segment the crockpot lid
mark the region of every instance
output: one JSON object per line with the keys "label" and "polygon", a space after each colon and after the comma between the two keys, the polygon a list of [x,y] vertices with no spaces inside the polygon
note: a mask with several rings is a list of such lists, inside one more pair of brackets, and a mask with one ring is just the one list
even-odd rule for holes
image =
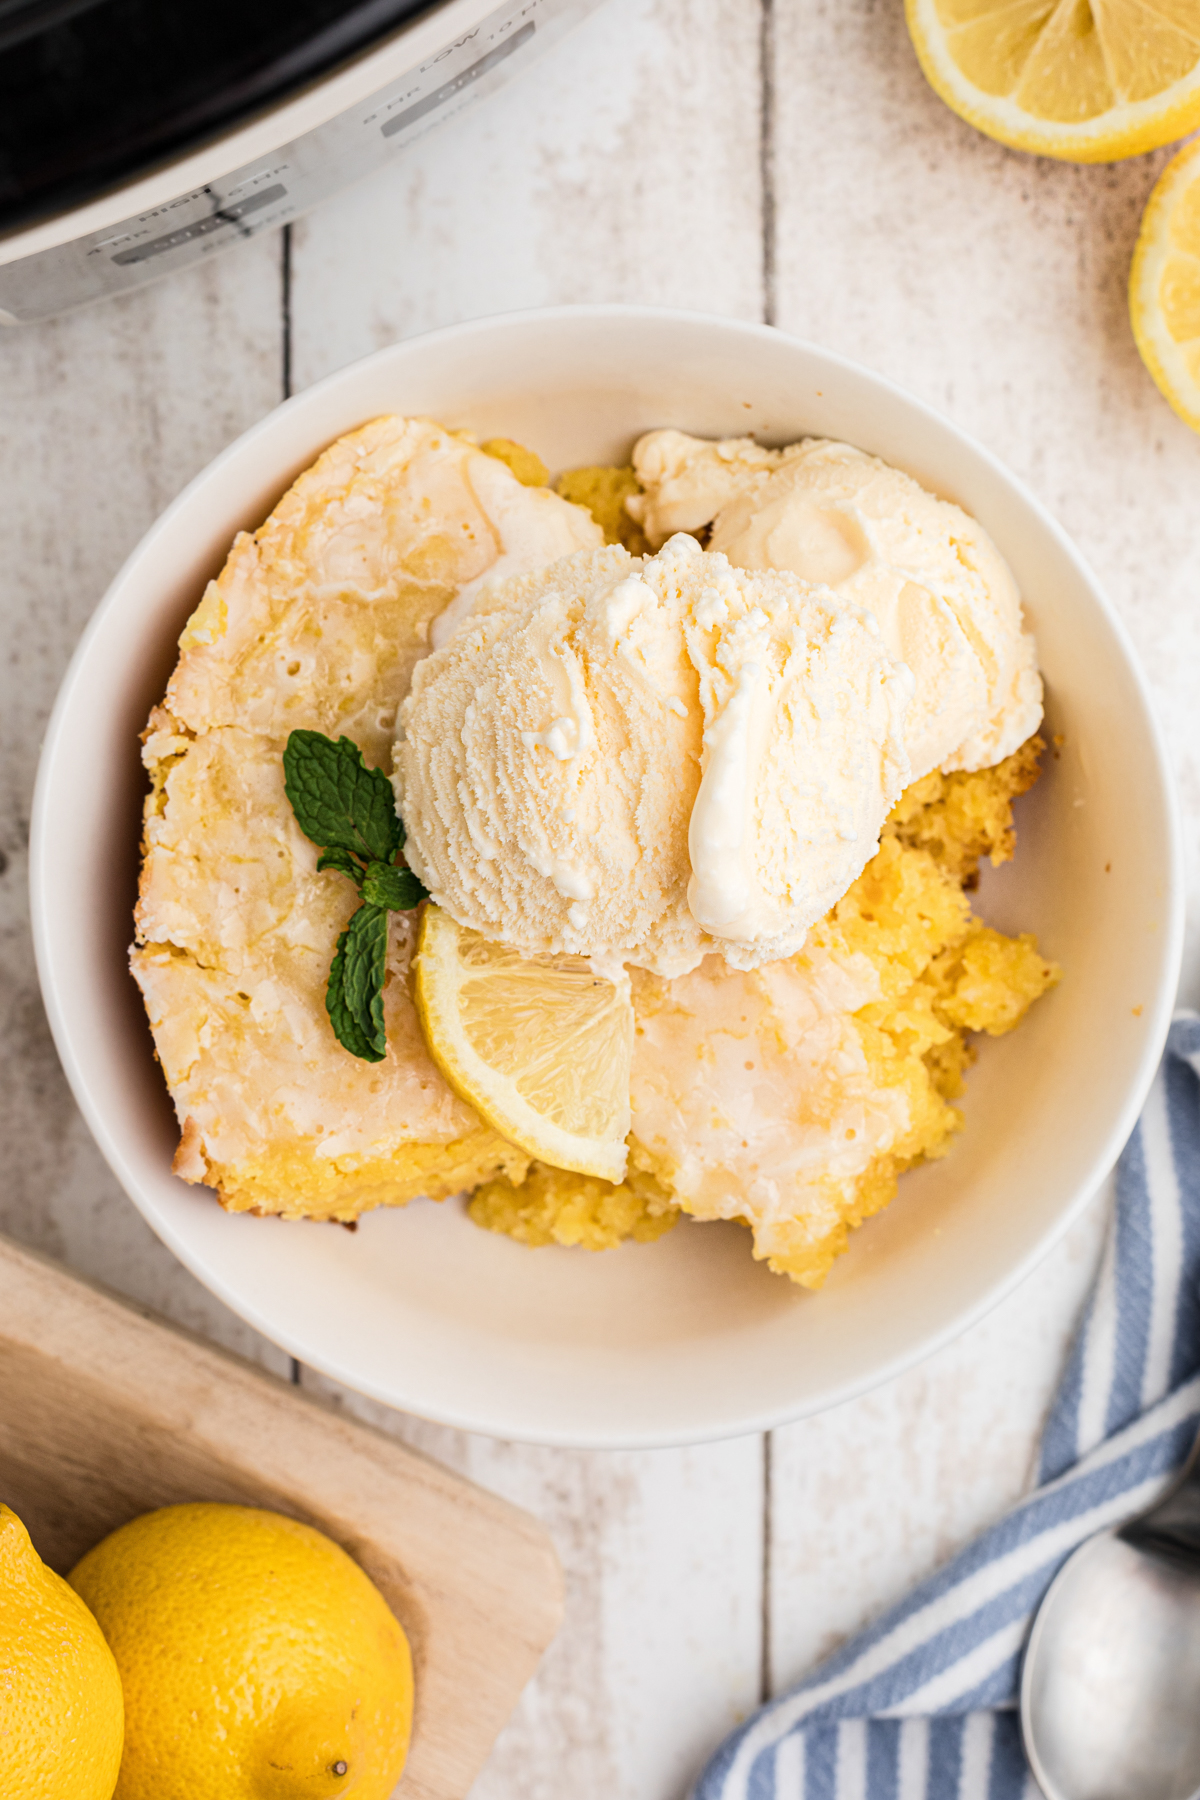
{"label": "crockpot lid", "polygon": [[366,49],[432,5],[434,0],[202,0],[0,0],[0,231],[58,214],[233,127]]}

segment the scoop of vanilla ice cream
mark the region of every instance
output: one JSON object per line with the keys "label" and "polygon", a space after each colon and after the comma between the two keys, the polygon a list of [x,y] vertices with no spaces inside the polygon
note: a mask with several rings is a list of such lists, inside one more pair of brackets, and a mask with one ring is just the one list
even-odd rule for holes
{"label": "scoop of vanilla ice cream", "polygon": [[528,953],[567,951],[675,975],[691,970],[713,949],[744,969],[791,954],[873,855],[883,820],[909,776],[902,735],[912,678],[888,656],[872,616],[790,573],[743,573],[681,533],[650,558],[634,559],[620,546],[569,557],[536,574],[483,590],[472,615],[417,670],[402,712],[394,766],[410,861],[437,901],[461,923]]}
{"label": "scoop of vanilla ice cream", "polygon": [[1043,713],[1034,639],[1023,627],[1020,595],[1010,569],[983,528],[960,508],[937,498],[901,471],[844,444],[815,439],[772,452],[740,439],[715,444],[666,430],[646,435],[634,450],[634,466],[646,490],[637,512],[652,543],[663,521],[688,517],[688,530],[711,524],[709,548],[723,552],[735,566],[753,570],[788,569],[810,581],[823,583],[877,616],[886,648],[912,670],[916,689],[906,725],[906,741],[914,779],[936,768],[972,770],[992,765],[1017,748],[1037,727]]}
{"label": "scoop of vanilla ice cream", "polygon": [[550,488],[525,485],[514,477],[509,467],[492,456],[470,449],[469,478],[475,496],[494,533],[498,554],[487,569],[461,586],[454,597],[431,624],[429,639],[434,649],[443,644],[474,609],[484,588],[543,566],[579,550],[597,548],[605,541],[602,529],[583,507],[567,504]]}
{"label": "scoop of vanilla ice cream", "polygon": [[695,532],[709,525],[726,504],[778,466],[782,453],[761,447],[752,438],[705,440],[671,429],[660,429],[643,435],[633,452],[634,468],[644,492],[627,498],[626,507],[655,549],[676,532]]}

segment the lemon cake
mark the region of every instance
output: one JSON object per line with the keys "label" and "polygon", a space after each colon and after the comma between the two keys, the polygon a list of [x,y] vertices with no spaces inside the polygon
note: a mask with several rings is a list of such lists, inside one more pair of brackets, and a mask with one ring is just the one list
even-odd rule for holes
{"label": "lemon cake", "polygon": [[[890,1202],[902,1170],[945,1151],[962,1119],[955,1105],[976,1033],[1007,1032],[1059,975],[1030,937],[1004,938],[970,910],[979,862],[1013,855],[1012,801],[1038,777],[1040,688],[1017,597],[967,543],[973,521],[925,495],[956,544],[951,573],[996,608],[993,639],[956,631],[953,592],[932,572],[926,610],[942,608],[938,654],[976,688],[973,735],[930,700],[921,715],[939,767],[891,751],[894,779],[831,908],[797,933],[794,954],[745,954],[707,938],[675,966],[651,957],[538,956],[467,930],[463,906],[389,912],[382,1001],[387,1053],[368,1062],[339,1043],[324,1001],[333,955],[358,899],[300,828],[285,789],[284,751],[294,731],[350,740],[372,768],[396,774],[412,866],[433,886],[430,841],[415,843],[401,765],[415,669],[440,667],[512,597],[534,592],[545,569],[600,571],[610,633],[645,605],[647,553],[683,506],[693,537],[668,542],[664,579],[682,594],[692,579],[711,612],[740,565],[696,547],[750,496],[772,506],[780,455],[652,433],[638,468],[572,470],[552,489],[540,459],[505,438],[477,445],[429,420],[379,419],[340,440],[300,477],[257,533],[241,535],[182,633],[178,665],[142,740],[149,781],[133,965],[180,1125],[176,1173],[213,1188],[227,1209],[350,1221],[369,1208],[468,1191],[474,1223],[527,1244],[600,1248],[657,1238],[683,1217],[742,1221],[755,1255],[805,1286],[819,1286],[855,1225]],[[563,637],[564,717],[521,733],[548,794],[585,734]],[[851,646],[868,602],[837,599],[837,581],[810,590]],[[576,1138],[548,1122],[565,1060],[581,1122]],[[488,988],[490,1011],[473,1039],[456,1011],[473,981]],[[468,748],[490,693],[485,682],[466,695],[457,731]],[[755,628],[790,581],[750,576]],[[578,869],[538,868],[583,918]],[[612,1114],[606,1155],[580,1154],[596,1110]],[[885,643],[872,692],[912,679]],[[737,683],[713,650],[714,712]],[[498,853],[476,820],[469,855],[487,865]],[[876,561],[870,605],[884,605],[891,566]],[[912,631],[913,599],[899,588],[894,631]],[[496,781],[517,779],[502,755]]]}
{"label": "lemon cake", "polygon": [[285,794],[281,757],[289,732],[300,727],[349,736],[373,766],[390,767],[395,714],[436,617],[488,573],[518,573],[603,540],[590,515],[546,489],[524,485],[503,462],[428,421],[385,418],[339,440],[297,481],[258,532],[240,537],[182,633],[178,664],[144,737],[144,759],[153,781],[144,820],[144,856],[132,962],[182,1131],[174,1169],[184,1180],[210,1184],[229,1210],[352,1220],[365,1208],[454,1192],[500,1170],[519,1176],[529,1158],[492,1132],[448,1086],[426,1052],[405,979],[414,933],[410,914],[392,913],[384,999],[389,1054],[376,1066],[349,1056],[334,1037],[323,1003],[332,949],[355,904],[350,884],[317,871],[317,851],[297,827]]}

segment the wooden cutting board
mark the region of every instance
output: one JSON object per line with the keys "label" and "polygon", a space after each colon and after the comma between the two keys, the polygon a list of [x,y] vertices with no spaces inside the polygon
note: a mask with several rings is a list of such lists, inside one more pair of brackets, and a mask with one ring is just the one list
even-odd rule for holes
{"label": "wooden cutting board", "polygon": [[334,1414],[292,1387],[0,1238],[0,1498],[20,1515],[43,1559],[63,1573],[106,1533],[146,1510],[175,1502],[203,1500],[263,1505],[308,1522],[340,1542],[376,1582],[409,1635],[414,1655],[416,1699],[412,1748],[395,1800],[462,1800],[561,1620],[561,1570],[547,1533],[533,1518],[378,1432]]}

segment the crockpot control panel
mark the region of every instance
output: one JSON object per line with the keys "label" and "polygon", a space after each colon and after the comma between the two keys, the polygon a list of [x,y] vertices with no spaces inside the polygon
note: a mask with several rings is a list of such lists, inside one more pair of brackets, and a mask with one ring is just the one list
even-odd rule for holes
{"label": "crockpot control panel", "polygon": [[[328,54],[332,23],[322,35],[319,14],[382,18],[426,16],[418,28],[430,53],[394,74],[408,32],[403,26],[374,57],[388,56],[393,78],[367,98],[227,174],[181,191],[105,226],[22,256],[22,240],[33,233],[21,226],[0,241],[0,323],[13,324],[45,317],[142,283],[253,235],[278,227],[389,160],[396,150],[505,77],[587,11],[599,0],[511,0],[453,33],[463,11],[457,0],[430,14],[424,0],[375,0],[349,9],[333,0],[288,0],[287,11],[307,13],[316,35],[277,60],[275,74],[306,59],[309,67],[321,42]],[[58,165],[50,154],[4,157],[6,125],[0,127],[0,227],[16,215],[44,214],[51,195],[60,206],[86,201],[88,184],[65,149]],[[0,111],[4,105],[5,31],[27,8],[85,12],[89,0],[0,0]],[[159,0],[117,0],[121,4],[174,13]],[[430,25],[445,20],[446,41],[429,40]],[[284,11],[272,0],[263,12]],[[241,8],[244,19],[255,12],[257,6]]]}

